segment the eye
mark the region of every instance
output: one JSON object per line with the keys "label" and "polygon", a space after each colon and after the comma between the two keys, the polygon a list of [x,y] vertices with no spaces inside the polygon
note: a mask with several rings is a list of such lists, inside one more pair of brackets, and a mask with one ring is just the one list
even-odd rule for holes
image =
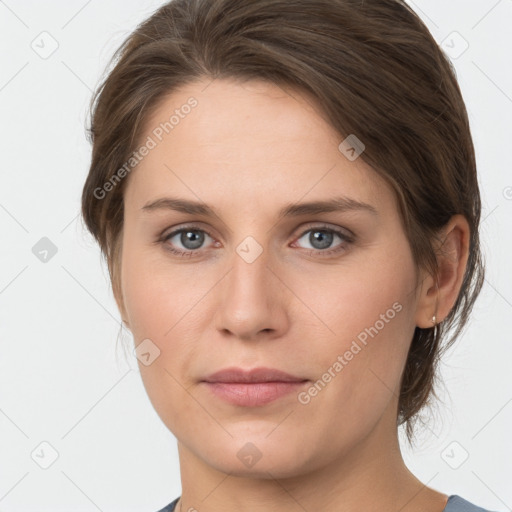
{"label": "eye", "polygon": [[174,231],[166,235],[164,235],[160,241],[165,244],[166,249],[180,256],[192,256],[192,252],[196,252],[203,247],[202,246],[207,238],[213,239],[206,231],[193,227],[185,227]]}
{"label": "eye", "polygon": [[[314,249],[309,253],[313,255],[318,254],[322,256],[346,250],[348,245],[353,242],[353,237],[339,230],[323,226],[321,226],[306,230],[297,240],[305,239],[305,242],[310,244],[311,247],[305,247],[307,248]],[[336,238],[340,239],[341,243],[332,248],[332,245]]]}
{"label": "eye", "polygon": [[[306,239],[304,243],[309,243],[311,247],[305,247],[305,249],[313,249],[308,253],[311,255],[327,256],[336,253],[341,252],[348,249],[348,245],[354,242],[354,236],[345,233],[340,230],[325,226],[318,226],[302,232],[296,243],[302,239]],[[200,253],[208,238],[213,241],[213,237],[206,231],[195,226],[186,226],[162,236],[158,241],[164,245],[165,249],[176,255],[183,257],[192,257]],[[336,245],[332,248],[333,243],[337,237],[341,242]]]}

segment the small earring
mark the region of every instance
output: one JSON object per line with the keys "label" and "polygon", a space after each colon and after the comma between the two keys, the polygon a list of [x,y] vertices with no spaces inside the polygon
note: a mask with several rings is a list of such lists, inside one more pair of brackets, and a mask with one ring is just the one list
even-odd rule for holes
{"label": "small earring", "polygon": [[434,326],[436,325],[436,317],[437,316],[433,315],[432,320],[431,320]]}

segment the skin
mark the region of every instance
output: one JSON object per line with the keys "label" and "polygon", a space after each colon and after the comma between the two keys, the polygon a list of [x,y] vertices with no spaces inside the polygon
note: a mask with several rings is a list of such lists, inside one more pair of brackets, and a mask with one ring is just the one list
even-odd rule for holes
{"label": "skin", "polygon": [[[300,92],[257,81],[220,80],[195,82],[167,96],[146,123],[142,141],[192,95],[199,105],[164,137],[127,178],[121,265],[121,293],[115,297],[125,322],[132,331],[136,345],[149,337],[161,353],[149,366],[139,363],[142,380],[155,410],[178,441],[182,487],[181,509],[203,512],[293,511],[353,512],[362,510],[442,512],[448,496],[425,486],[408,471],[400,453],[396,424],[399,383],[415,327],[431,328],[434,313],[441,322],[456,301],[467,259],[469,226],[462,216],[454,216],[440,235],[444,241],[437,286],[430,274],[416,270],[392,189],[360,158],[350,162],[337,148],[342,139],[325,120],[311,98]],[[402,308],[308,404],[301,404],[295,392],[261,407],[238,407],[213,396],[200,380],[227,366],[277,368],[315,383],[351,345],[359,333],[372,326],[397,302]],[[374,206],[377,216],[366,211],[334,212],[279,219],[277,212],[287,204],[331,199],[342,195]],[[168,209],[142,210],[150,201],[169,196],[206,203],[214,208],[218,216],[193,215]],[[184,246],[179,234],[165,241],[160,237],[190,224],[209,233],[197,250]],[[327,250],[309,237],[325,227],[355,234],[353,243],[334,235]],[[241,257],[235,249],[250,235],[263,251],[251,264]],[[248,468],[236,455],[250,441],[262,455],[257,463]],[[168,251],[170,247],[189,253],[183,258]],[[322,257],[331,248],[340,251]]]}

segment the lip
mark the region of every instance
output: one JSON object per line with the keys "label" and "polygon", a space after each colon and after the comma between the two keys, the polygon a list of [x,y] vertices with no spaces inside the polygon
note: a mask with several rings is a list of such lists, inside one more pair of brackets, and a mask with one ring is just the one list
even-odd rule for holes
{"label": "lip", "polygon": [[235,405],[249,407],[262,406],[285,396],[302,388],[308,380],[287,373],[280,370],[268,368],[258,368],[247,370],[232,367],[221,370],[210,375],[202,381],[213,395]]}
{"label": "lip", "polygon": [[308,379],[306,379],[292,375],[281,370],[263,367],[253,368],[255,369],[245,370],[241,368],[233,367],[229,367],[216,372],[203,379],[205,382],[216,383],[256,383],[279,382],[302,382]]}

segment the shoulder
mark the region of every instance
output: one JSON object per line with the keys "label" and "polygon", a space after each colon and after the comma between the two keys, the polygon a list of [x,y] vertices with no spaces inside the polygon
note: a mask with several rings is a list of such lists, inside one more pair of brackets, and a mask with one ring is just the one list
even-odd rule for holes
{"label": "shoulder", "polygon": [[457,495],[450,495],[447,502],[446,506],[443,512],[496,512],[486,509],[482,508],[472,503]]}
{"label": "shoulder", "polygon": [[174,512],[175,506],[177,503],[179,499],[179,497],[178,497],[168,505],[158,511],[159,512]]}

